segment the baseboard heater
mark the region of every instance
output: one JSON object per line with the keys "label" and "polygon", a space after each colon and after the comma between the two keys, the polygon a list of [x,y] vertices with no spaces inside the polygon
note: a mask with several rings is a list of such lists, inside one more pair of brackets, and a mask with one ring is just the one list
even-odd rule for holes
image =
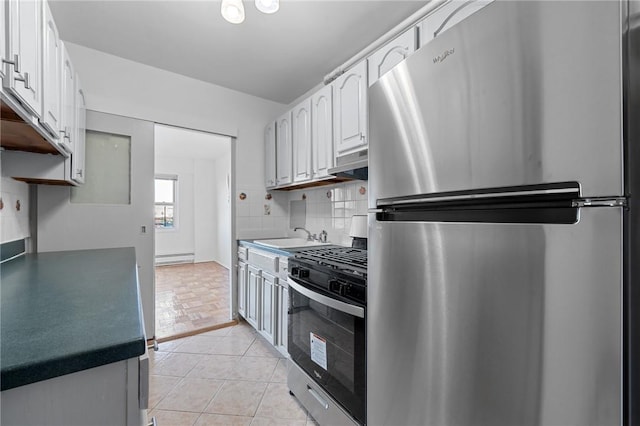
{"label": "baseboard heater", "polygon": [[195,257],[195,253],[181,253],[177,254],[173,254],[155,255],[155,265],[164,265],[175,264],[190,263],[194,263]]}

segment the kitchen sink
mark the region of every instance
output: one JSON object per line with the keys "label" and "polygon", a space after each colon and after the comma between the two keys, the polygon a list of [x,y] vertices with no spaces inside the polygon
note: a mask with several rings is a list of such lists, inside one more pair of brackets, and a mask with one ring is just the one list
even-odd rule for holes
{"label": "kitchen sink", "polygon": [[254,240],[254,243],[268,247],[281,249],[288,248],[297,248],[329,245],[332,243],[325,243],[317,241],[309,241],[304,238],[278,238],[274,239]]}

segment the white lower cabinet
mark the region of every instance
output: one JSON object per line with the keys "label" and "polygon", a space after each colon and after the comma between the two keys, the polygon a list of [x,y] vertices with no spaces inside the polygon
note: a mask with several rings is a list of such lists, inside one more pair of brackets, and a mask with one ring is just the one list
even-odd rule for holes
{"label": "white lower cabinet", "polygon": [[100,425],[147,426],[146,420],[148,404],[148,385],[149,381],[148,355],[124,360],[30,384],[0,392],[0,403],[2,407],[0,425]]}
{"label": "white lower cabinet", "polygon": [[259,301],[262,276],[261,275],[261,270],[249,264],[247,276],[247,299],[246,314],[245,318],[249,324],[251,324],[254,328],[259,329],[259,307],[260,301]]}
{"label": "white lower cabinet", "polygon": [[287,281],[279,280],[279,283],[276,287],[276,303],[278,307],[277,314],[277,326],[274,345],[278,351],[286,356],[288,353],[288,311],[289,297]]}
{"label": "white lower cabinet", "polygon": [[247,295],[248,285],[247,272],[248,274],[247,264],[244,262],[238,262],[238,296],[237,300],[238,312],[242,317],[246,318],[246,311]]}
{"label": "white lower cabinet", "polygon": [[283,355],[287,357],[287,324],[288,306],[287,263],[288,257],[252,247],[248,250],[241,246],[238,251],[238,313]]}
{"label": "white lower cabinet", "polygon": [[263,336],[268,341],[273,345],[275,342],[275,323],[276,317],[275,312],[276,302],[275,298],[276,292],[276,284],[279,279],[272,275],[263,271],[261,283],[260,318],[260,326],[258,330]]}

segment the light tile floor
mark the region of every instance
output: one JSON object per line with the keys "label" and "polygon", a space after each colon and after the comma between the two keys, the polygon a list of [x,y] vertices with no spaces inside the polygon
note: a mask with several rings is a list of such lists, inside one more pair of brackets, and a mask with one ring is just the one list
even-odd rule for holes
{"label": "light tile floor", "polygon": [[222,324],[230,321],[229,294],[229,273],[227,269],[215,262],[159,266],[155,268],[156,278],[156,338],[161,339],[185,333],[191,333],[201,329]]}
{"label": "light tile floor", "polygon": [[268,343],[247,322],[241,321],[238,325],[159,344],[159,352],[151,352],[151,365],[149,415],[156,418],[158,426],[250,425],[254,426],[273,425],[310,426],[316,424],[303,407],[289,394],[286,382],[286,359]]}

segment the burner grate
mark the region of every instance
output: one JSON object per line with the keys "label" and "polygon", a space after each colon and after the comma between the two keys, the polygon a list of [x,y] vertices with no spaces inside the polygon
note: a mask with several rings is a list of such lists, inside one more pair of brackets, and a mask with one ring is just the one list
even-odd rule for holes
{"label": "burner grate", "polygon": [[345,247],[324,247],[307,249],[295,254],[296,258],[308,260],[340,270],[354,270],[352,271],[366,274],[367,262],[367,250]]}

